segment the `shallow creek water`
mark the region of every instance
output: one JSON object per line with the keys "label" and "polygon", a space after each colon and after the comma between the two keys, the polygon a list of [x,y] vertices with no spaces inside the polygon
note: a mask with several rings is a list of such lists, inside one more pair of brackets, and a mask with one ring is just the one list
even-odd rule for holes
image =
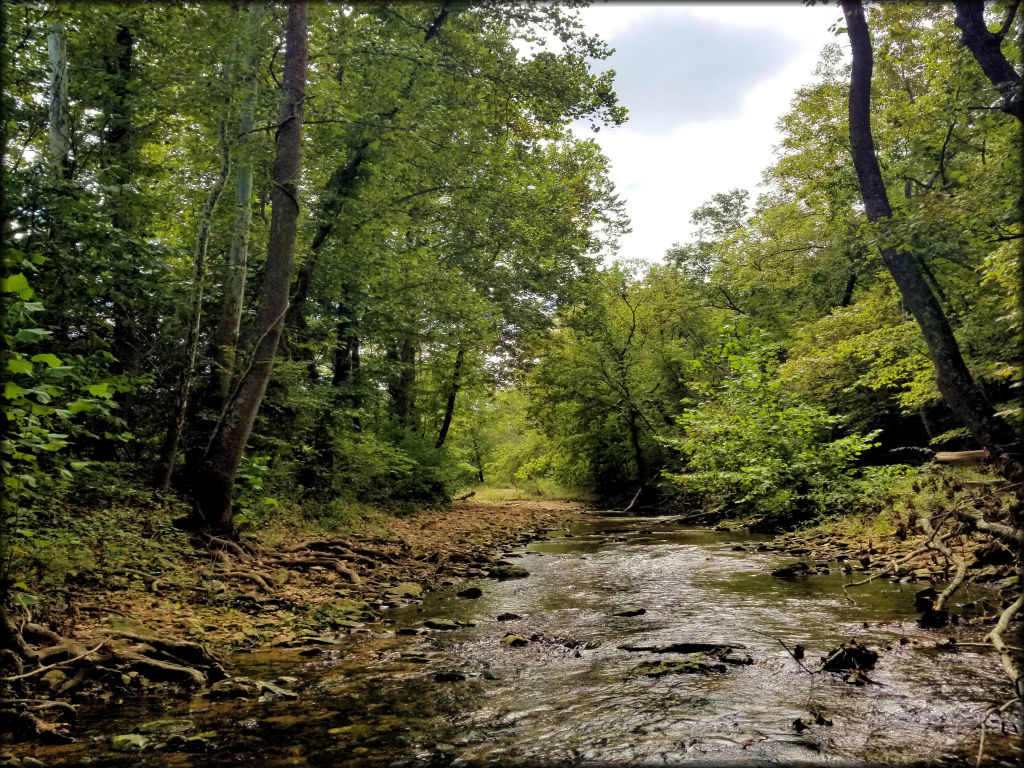
{"label": "shallow creek water", "polygon": [[[443,617],[476,625],[415,636],[354,634],[324,654],[307,658],[292,650],[236,655],[232,672],[263,680],[286,674],[300,679],[298,701],[195,701],[171,707],[146,701],[93,717],[83,740],[40,757],[55,762],[156,766],[243,765],[548,765],[795,764],[858,765],[961,764],[976,751],[981,712],[1008,697],[1009,686],[993,652],[981,648],[944,651],[924,649],[953,634],[962,642],[979,640],[983,631],[967,627],[925,632],[914,623],[913,594],[922,586],[880,580],[852,591],[856,605],[843,598],[841,572],[786,580],[770,576],[768,570],[793,559],[753,550],[758,537],[683,527],[669,518],[597,517],[510,554],[531,576],[511,581],[469,581],[386,615],[393,629]],[[632,672],[640,662],[681,658],[678,654],[625,651],[621,645],[655,646],[681,642],[728,643],[755,661],[720,673],[643,677]],[[205,754],[174,753],[157,747],[127,756],[109,753],[109,737],[159,717],[190,717],[218,748]],[[808,674],[780,645],[807,647],[806,666],[817,668],[820,657],[852,636],[882,653],[870,677],[879,685],[853,686],[836,674]],[[1015,720],[988,719],[992,764],[1017,765],[1021,759]],[[508,633],[539,637],[523,647],[508,647],[501,640]],[[484,594],[475,601],[454,595],[468,586],[479,586]],[[645,608],[641,616],[613,616],[629,608]],[[813,708],[833,725],[814,725]],[[798,716],[811,726],[799,733],[792,725]],[[497,622],[507,612],[522,618]]]}

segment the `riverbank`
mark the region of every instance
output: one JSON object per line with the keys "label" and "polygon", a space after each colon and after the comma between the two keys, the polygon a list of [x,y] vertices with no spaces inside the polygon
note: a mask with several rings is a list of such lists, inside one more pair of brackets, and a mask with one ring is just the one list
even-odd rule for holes
{"label": "riverbank", "polygon": [[480,501],[471,499],[407,516],[375,515],[354,525],[344,536],[306,529],[264,531],[260,536],[243,536],[238,545],[213,539],[205,549],[171,524],[177,509],[147,509],[137,515],[138,530],[128,530],[125,520],[92,546],[88,559],[72,563],[60,589],[25,583],[25,594],[32,598],[15,619],[43,654],[66,643],[67,650],[46,659],[46,669],[16,668],[7,676],[4,711],[13,717],[0,733],[5,741],[40,739],[59,742],[73,738],[75,708],[108,700],[153,693],[188,695],[231,674],[221,660],[232,652],[325,643],[346,634],[371,633],[370,625],[385,611],[465,576],[504,578],[514,567],[497,557],[503,550],[529,542],[579,519],[583,508],[579,503],[549,500]]}

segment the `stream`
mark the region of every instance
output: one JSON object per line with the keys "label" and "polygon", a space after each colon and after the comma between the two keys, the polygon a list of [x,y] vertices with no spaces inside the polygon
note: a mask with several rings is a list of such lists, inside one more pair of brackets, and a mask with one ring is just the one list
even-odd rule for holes
{"label": "stream", "polygon": [[[76,743],[39,752],[48,765],[244,766],[567,765],[709,765],[816,764],[958,765],[975,758],[982,712],[1009,697],[1009,686],[995,653],[984,648],[934,649],[935,643],[953,635],[961,642],[979,642],[985,629],[967,626],[928,631],[916,627],[912,596],[923,585],[891,583],[884,578],[850,591],[857,604],[845,600],[840,586],[851,578],[839,572],[781,580],[768,571],[794,559],[755,549],[765,537],[682,526],[670,518],[593,517],[578,525],[506,554],[507,562],[528,569],[530,577],[505,581],[471,580],[384,614],[387,633],[354,633],[307,656],[295,649],[236,654],[231,672],[295,689],[300,699],[171,702],[140,700],[82,715],[84,734]],[[161,718],[186,718],[211,751],[192,754],[165,749],[167,736],[154,736],[145,751],[121,755],[110,751],[110,735],[140,732],[140,725]],[[824,655],[852,637],[881,653],[867,685],[851,685],[842,674],[809,674],[781,645],[806,647],[805,665],[817,670]],[[1016,716],[989,717],[986,754],[990,765],[1019,765],[1022,759]],[[654,648],[677,643],[731,644],[731,657],[753,663],[717,665],[715,657],[625,650],[619,646]],[[644,676],[635,669],[644,662],[697,659],[711,666],[706,672]],[[455,620],[461,627],[412,635],[394,633],[431,619]],[[457,596],[456,592],[476,585],[483,593],[477,600]],[[504,639],[511,633],[530,641],[518,648]]]}

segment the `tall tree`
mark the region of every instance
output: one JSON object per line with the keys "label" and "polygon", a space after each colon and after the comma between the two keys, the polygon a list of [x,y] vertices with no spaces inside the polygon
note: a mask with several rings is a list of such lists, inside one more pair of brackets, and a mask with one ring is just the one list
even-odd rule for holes
{"label": "tall tree", "polygon": [[885,231],[893,216],[876,154],[871,129],[870,96],[873,62],[873,49],[861,0],[843,0],[842,5],[851,43],[853,56],[849,98],[849,127],[852,155],[868,220],[882,232],[881,257],[899,289],[905,305],[920,326],[935,369],[938,387],[951,410],[989,455],[998,469],[1008,476],[1017,479],[1022,475],[1018,437],[1005,421],[997,415],[974,380],[964,360],[945,313],[925,277],[913,252],[893,245],[891,232]]}
{"label": "tall tree", "polygon": [[1024,94],[1021,87],[1021,78],[1000,47],[1006,35],[1012,27],[1020,2],[1016,0],[1011,2],[1005,18],[998,33],[988,30],[984,17],[985,5],[981,0],[953,0],[956,11],[955,23],[962,32],[962,42],[969,49],[988,79],[1001,95],[1000,109],[1024,122]]}
{"label": "tall tree", "polygon": [[202,462],[194,493],[194,514],[200,526],[221,532],[230,532],[233,527],[232,498],[236,474],[269,380],[282,331],[293,267],[299,210],[298,193],[300,169],[303,110],[307,78],[308,49],[307,4],[304,0],[289,2],[285,32],[285,54],[273,176],[272,207],[267,256],[254,330],[255,342],[247,367],[223,410]]}

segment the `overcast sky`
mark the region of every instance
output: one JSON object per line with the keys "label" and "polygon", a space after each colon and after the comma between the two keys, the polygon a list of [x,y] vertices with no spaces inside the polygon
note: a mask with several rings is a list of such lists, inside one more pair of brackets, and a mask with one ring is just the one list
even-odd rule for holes
{"label": "overcast sky", "polygon": [[612,178],[632,220],[633,232],[623,238],[618,258],[659,261],[674,242],[687,242],[692,228],[689,219],[692,210],[715,193],[738,187],[749,189],[755,199],[761,171],[773,161],[773,148],[780,140],[774,124],[788,108],[797,88],[810,81],[822,47],[838,40],[828,29],[842,14],[833,3],[808,7],[799,2],[757,3],[645,3],[597,0],[578,14],[590,33],[597,33],[616,51],[606,63],[617,72],[615,89],[620,103],[630,108],[630,121],[622,127],[578,132],[595,137],[610,160]]}

